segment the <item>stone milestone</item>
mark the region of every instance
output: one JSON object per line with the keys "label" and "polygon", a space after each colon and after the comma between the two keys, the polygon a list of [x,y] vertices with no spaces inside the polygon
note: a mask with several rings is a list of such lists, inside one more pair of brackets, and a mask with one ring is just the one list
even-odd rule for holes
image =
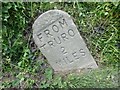
{"label": "stone milestone", "polygon": [[63,11],[59,10],[49,10],[38,17],[35,21],[33,25],[33,37],[36,44],[43,54],[47,59],[49,63],[55,71],[64,71],[87,68],[96,68],[98,67],[95,61],[91,55],[84,41],[78,31],[75,24],[70,16],[70,15]]}

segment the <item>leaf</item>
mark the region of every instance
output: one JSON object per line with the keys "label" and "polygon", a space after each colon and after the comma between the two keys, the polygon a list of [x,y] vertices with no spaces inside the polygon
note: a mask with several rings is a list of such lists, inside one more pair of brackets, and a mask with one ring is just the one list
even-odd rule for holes
{"label": "leaf", "polygon": [[20,81],[18,78],[16,81],[15,79],[12,83],[12,86],[15,87],[19,85]]}
{"label": "leaf", "polygon": [[46,79],[51,80],[52,79],[52,75],[53,73],[52,69],[48,68],[45,70],[45,75]]}
{"label": "leaf", "polygon": [[20,67],[22,63],[22,61],[21,61],[19,62],[18,63],[19,68]]}

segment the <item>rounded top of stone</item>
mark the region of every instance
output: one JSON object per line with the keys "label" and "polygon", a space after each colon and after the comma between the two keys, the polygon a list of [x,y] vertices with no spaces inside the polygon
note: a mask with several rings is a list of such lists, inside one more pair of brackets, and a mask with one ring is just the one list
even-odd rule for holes
{"label": "rounded top of stone", "polygon": [[39,16],[35,21],[32,27],[34,31],[33,33],[38,31],[39,28],[39,30],[43,28],[47,25],[48,25],[52,22],[53,22],[58,19],[63,17],[67,17],[69,19],[70,17],[71,16],[67,13],[61,10],[51,10],[47,11]]}

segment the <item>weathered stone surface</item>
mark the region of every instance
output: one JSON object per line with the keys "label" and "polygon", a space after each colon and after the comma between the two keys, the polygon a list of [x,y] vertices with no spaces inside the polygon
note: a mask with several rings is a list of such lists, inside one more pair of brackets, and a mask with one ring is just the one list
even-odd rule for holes
{"label": "weathered stone surface", "polygon": [[76,26],[70,16],[66,12],[59,10],[49,10],[38,17],[36,21],[34,22],[33,27],[33,37],[37,46],[38,46],[43,54],[47,59],[48,61],[55,71],[64,71],[77,69],[86,68],[96,68],[98,67],[96,63],[90,53],[84,42],[84,41],[80,35],[76,27]]}

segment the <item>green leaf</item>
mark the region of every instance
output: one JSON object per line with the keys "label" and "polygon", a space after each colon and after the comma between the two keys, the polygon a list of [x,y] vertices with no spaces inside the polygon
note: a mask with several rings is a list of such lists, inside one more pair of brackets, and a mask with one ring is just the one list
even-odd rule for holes
{"label": "green leaf", "polygon": [[52,69],[48,68],[45,70],[45,75],[46,79],[51,80],[52,78],[53,73]]}

